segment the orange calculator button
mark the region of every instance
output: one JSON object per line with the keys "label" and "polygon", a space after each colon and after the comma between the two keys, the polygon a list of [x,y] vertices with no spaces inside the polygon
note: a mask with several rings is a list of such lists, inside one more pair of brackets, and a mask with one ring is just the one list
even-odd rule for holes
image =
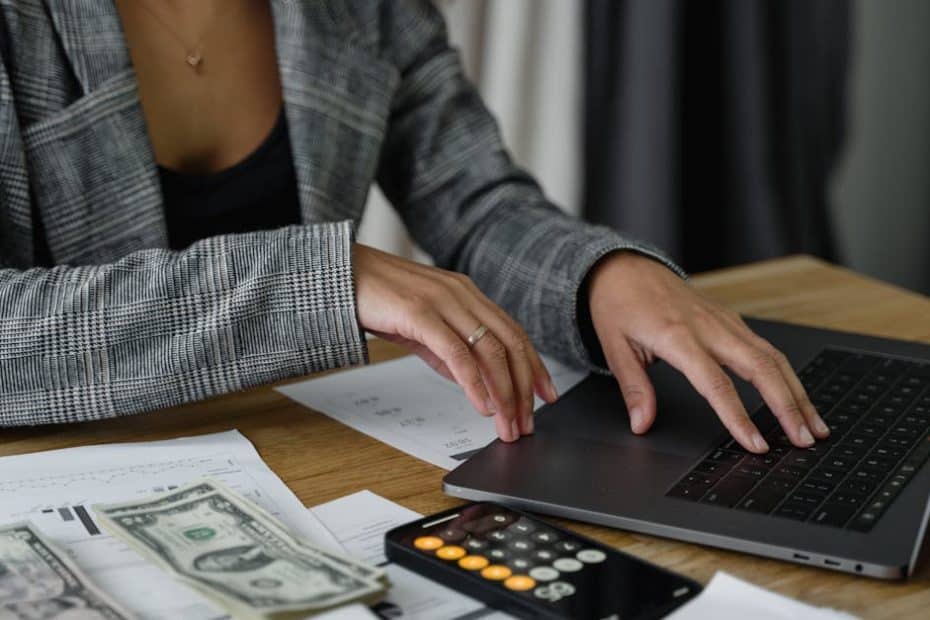
{"label": "orange calculator button", "polygon": [[436,551],[436,555],[440,558],[446,560],[456,560],[461,558],[466,555],[465,549],[459,546],[452,545],[448,545],[440,548]]}
{"label": "orange calculator button", "polygon": [[525,575],[514,575],[505,580],[504,585],[509,589],[517,591],[524,591],[532,589],[536,586],[536,581],[530,577]]}
{"label": "orange calculator button", "polygon": [[488,566],[489,560],[483,556],[473,555],[469,555],[460,559],[458,563],[459,566],[464,569],[473,571],[482,569]]}
{"label": "orange calculator button", "polygon": [[422,536],[424,537],[419,537],[414,540],[414,545],[417,549],[430,551],[438,549],[445,544],[441,538],[433,536]]}
{"label": "orange calculator button", "polygon": [[499,581],[504,580],[511,576],[512,572],[510,568],[502,565],[490,565],[483,569],[480,574],[486,579],[490,580]]}

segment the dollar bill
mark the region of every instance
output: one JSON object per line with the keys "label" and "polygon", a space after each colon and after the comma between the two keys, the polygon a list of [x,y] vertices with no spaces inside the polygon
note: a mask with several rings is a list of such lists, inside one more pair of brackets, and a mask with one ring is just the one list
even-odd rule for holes
{"label": "dollar bill", "polygon": [[127,620],[132,617],[100,590],[77,568],[64,551],[48,541],[29,523],[16,523],[0,527],[0,620]]}
{"label": "dollar bill", "polygon": [[[176,502],[217,492],[224,492],[246,504],[269,521],[274,521],[283,530],[284,526],[258,505],[215,480],[207,478],[172,491],[159,494],[147,499],[94,507],[97,512],[108,517],[166,506]],[[360,562],[350,557],[333,553],[315,546],[311,543],[295,536],[296,540],[304,546],[366,579],[375,579],[388,586],[387,574],[383,569]]]}
{"label": "dollar bill", "polygon": [[204,481],[179,489],[166,496],[109,506],[95,506],[101,525],[143,555],[229,611],[237,618],[299,617],[350,602],[374,603],[384,595],[385,584],[362,574],[352,565],[334,560],[293,536],[272,517],[250,502],[213,481]]}

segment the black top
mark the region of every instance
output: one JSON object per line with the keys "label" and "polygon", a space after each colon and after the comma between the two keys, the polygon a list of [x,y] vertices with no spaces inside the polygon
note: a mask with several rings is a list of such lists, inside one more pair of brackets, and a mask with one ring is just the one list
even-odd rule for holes
{"label": "black top", "polygon": [[159,171],[169,242],[171,249],[183,249],[195,241],[215,235],[272,229],[300,222],[300,210],[296,180],[285,115],[283,109],[274,127],[262,144],[245,159],[233,166],[219,172],[201,175],[182,173],[159,166]]}
{"label": "black top", "polygon": [[[300,222],[300,208],[286,119],[283,108],[274,127],[259,147],[238,164],[219,172],[202,175],[180,173],[160,166],[158,168],[163,197],[169,242],[171,249],[182,249],[196,241],[213,235],[272,229]],[[53,262],[45,237],[44,228],[33,204],[35,257],[37,266],[52,266]]]}

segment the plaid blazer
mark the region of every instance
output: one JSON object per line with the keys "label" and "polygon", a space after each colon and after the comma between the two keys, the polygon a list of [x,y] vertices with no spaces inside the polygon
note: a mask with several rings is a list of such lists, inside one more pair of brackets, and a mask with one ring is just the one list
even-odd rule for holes
{"label": "plaid blazer", "polygon": [[[380,184],[419,244],[442,266],[468,273],[484,291],[523,324],[540,349],[581,366],[592,366],[578,329],[575,303],[579,286],[590,266],[607,252],[627,248],[649,254],[675,267],[654,250],[606,229],[583,224],[548,203],[533,180],[511,163],[493,120],[465,76],[436,10],[425,0],[272,0],[277,51],[303,223],[278,230],[208,238],[182,251],[170,251],[155,163],[118,14],[111,0],[0,0],[0,426],[91,420],[146,411],[324,369],[366,362],[366,343],[356,317],[351,256],[352,235],[373,180]],[[43,229],[55,267],[35,267],[33,237]]]}

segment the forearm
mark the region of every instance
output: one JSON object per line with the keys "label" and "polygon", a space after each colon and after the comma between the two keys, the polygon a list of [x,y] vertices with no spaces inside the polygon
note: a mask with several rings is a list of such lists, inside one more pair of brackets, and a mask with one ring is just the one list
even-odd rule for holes
{"label": "forearm", "polygon": [[346,222],[210,238],[184,251],[145,250],[103,266],[0,271],[0,425],[23,425],[87,420],[149,411],[314,371],[366,361],[365,343],[356,319],[351,260],[351,224]]}

